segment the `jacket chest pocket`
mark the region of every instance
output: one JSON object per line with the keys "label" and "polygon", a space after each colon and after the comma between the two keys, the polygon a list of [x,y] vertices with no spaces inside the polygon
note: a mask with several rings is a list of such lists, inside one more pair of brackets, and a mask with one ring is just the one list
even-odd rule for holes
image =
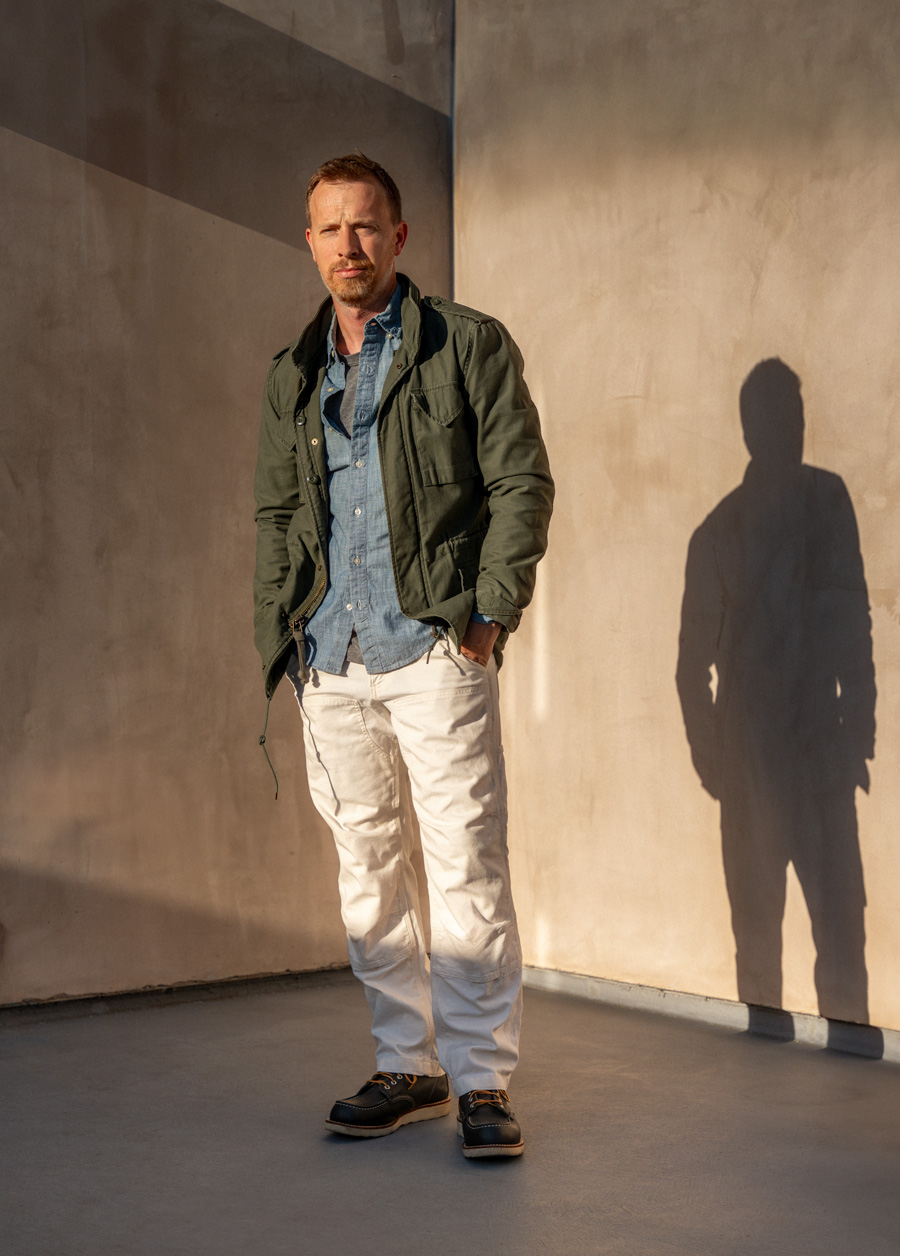
{"label": "jacket chest pocket", "polygon": [[296,450],[297,446],[297,434],[293,409],[279,412],[275,429],[278,439],[285,449]]}
{"label": "jacket chest pocket", "polygon": [[461,482],[475,477],[479,474],[474,445],[474,436],[467,422],[467,409],[464,396],[456,382],[411,391],[410,398],[411,428],[423,484],[425,487]]}

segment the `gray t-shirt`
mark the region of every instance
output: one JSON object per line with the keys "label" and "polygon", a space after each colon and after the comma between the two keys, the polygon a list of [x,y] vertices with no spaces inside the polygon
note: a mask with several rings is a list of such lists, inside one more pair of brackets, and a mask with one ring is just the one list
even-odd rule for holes
{"label": "gray t-shirt", "polygon": [[353,419],[358,383],[359,351],[355,354],[341,355],[345,365],[345,384],[340,403],[339,417],[341,425],[348,436],[352,433]]}

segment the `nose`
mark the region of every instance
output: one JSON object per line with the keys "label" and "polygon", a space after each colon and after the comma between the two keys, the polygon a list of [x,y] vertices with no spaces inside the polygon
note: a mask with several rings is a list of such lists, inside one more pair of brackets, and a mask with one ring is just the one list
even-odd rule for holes
{"label": "nose", "polygon": [[341,256],[352,257],[358,255],[358,238],[354,230],[347,224],[342,224],[339,234],[338,245],[339,252]]}

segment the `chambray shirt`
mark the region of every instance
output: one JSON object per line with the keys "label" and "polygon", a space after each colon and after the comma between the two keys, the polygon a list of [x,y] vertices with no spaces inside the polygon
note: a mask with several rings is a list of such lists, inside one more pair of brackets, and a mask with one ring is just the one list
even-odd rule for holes
{"label": "chambray shirt", "polygon": [[335,318],[327,336],[327,366],[320,397],[325,437],[331,514],[328,548],[330,582],[323,601],[306,626],[307,664],[330,674],[341,674],[352,631],[356,630],[366,670],[370,673],[391,671],[415,661],[427,651],[434,638],[431,626],[406,617],[400,610],[392,564],[377,438],[376,418],[385,381],[394,353],[402,343],[400,288],[396,287],[386,310],[366,323],[359,359],[357,392],[350,436],[343,429],[339,415],[346,374],[346,365],[334,346]]}

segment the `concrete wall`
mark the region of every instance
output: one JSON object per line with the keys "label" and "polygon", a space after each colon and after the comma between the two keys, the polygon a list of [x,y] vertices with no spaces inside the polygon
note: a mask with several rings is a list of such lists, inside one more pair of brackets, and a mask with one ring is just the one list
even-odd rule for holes
{"label": "concrete wall", "polygon": [[[528,963],[900,1027],[896,746],[900,700],[900,594],[895,569],[898,510],[896,204],[900,203],[900,19],[888,0],[651,0],[647,3],[457,4],[456,297],[503,316],[524,348],[559,484],[559,504],[536,599],[503,670],[515,875]],[[0,1002],[330,965],[344,960],[330,841],[307,804],[293,699],[282,690],[273,705],[268,741],[283,781],[278,804],[257,740],[264,708],[250,622],[252,476],[260,386],[268,357],[296,334],[322,290],[302,244],[301,194],[311,167],[357,144],[397,173],[414,230],[404,263],[426,290],[450,286],[450,5],[442,0],[30,0],[1,0],[4,304],[0,546],[4,617],[0,719]],[[802,416],[786,373],[765,365],[739,405],[746,376],[775,356],[800,377]],[[760,943],[735,962],[731,909]],[[802,420],[806,469],[791,465],[789,445]],[[741,417],[757,435],[750,477]]]}
{"label": "concrete wall", "polygon": [[296,706],[286,689],[273,702],[268,743],[283,785],[279,802],[257,740],[265,711],[259,664],[251,643],[252,477],[261,390],[269,359],[296,334],[324,293],[303,241],[302,197],[310,171],[323,159],[358,146],[388,164],[399,180],[413,226],[408,265],[427,288],[448,290],[450,260],[449,130],[450,10],[445,1],[252,0],[230,5],[202,0],[14,0],[0,4],[0,141],[4,293],[0,556],[4,625],[0,685],[0,1003],[345,963],[332,845],[306,799]]}
{"label": "concrete wall", "polygon": [[[887,0],[650,0],[640,6],[593,0],[486,6],[463,0],[457,5],[456,297],[502,316],[520,342],[544,421],[560,496],[536,603],[512,643],[503,676],[515,880],[529,963],[734,999],[739,991],[729,908],[752,927],[741,965],[741,998],[898,1027],[900,1023],[897,813],[900,809],[900,589],[897,574],[900,457],[897,238],[900,191],[900,14]],[[745,409],[763,421],[754,470],[737,496],[747,466],[738,395],[752,368],[777,356],[800,378],[805,414],[805,462],[819,472],[793,466],[783,438],[800,420],[783,372],[766,366]],[[684,715],[675,683],[687,575],[681,672]],[[871,757],[872,649],[878,737]],[[708,791],[692,764],[685,719]],[[716,677],[728,700],[711,707]]]}

